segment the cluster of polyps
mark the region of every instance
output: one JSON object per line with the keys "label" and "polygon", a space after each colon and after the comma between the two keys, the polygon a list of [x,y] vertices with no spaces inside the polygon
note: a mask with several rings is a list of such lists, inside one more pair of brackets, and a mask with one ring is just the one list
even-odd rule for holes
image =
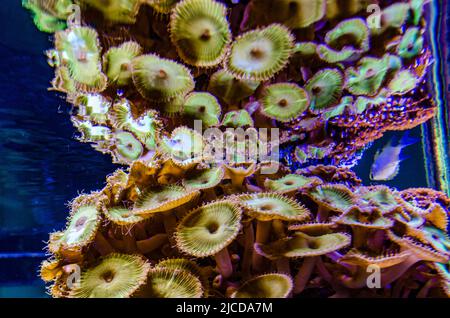
{"label": "cluster of polyps", "polygon": [[[200,163],[180,165],[170,159],[147,163],[136,160],[128,171],[118,170],[107,178],[107,185],[100,191],[80,196],[73,201],[66,229],[51,234],[48,248],[53,257],[42,264],[41,277],[48,282],[53,281],[49,292],[56,297],[288,297],[315,295],[343,297],[361,296],[370,297],[445,297],[449,295],[449,281],[450,240],[447,236],[449,198],[438,192],[426,202],[413,196],[415,189],[398,191],[382,186],[361,186],[351,172],[318,165],[303,174],[292,174],[282,167],[272,174],[260,173],[267,163],[211,165]],[[72,272],[75,267],[81,269],[75,280]],[[342,182],[330,181],[341,175]]]}
{"label": "cluster of polyps", "polygon": [[[270,162],[255,162],[246,147],[223,160],[206,160],[210,153],[205,151],[205,136],[193,129],[195,120],[217,133],[228,129],[270,129],[272,138],[280,130],[281,142],[295,143],[293,156],[302,163],[329,158],[337,163],[382,134],[385,130],[411,128],[431,117],[435,110],[422,85],[431,56],[424,40],[425,21],[423,17],[425,1],[380,1],[376,17],[366,1],[298,0],[253,0],[246,4],[233,4],[210,0],[113,0],[107,1],[81,0],[73,18],[73,0],[27,0],[25,5],[35,13],[35,21],[42,30],[55,32],[55,49],[48,52],[50,64],[57,69],[52,88],[66,93],[78,111],[71,119],[81,134],[80,140],[93,143],[96,149],[112,154],[114,161],[130,166],[129,172],[117,171],[103,190],[74,199],[67,229],[51,235],[48,248],[56,258],[42,264],[42,278],[55,281],[50,292],[55,296],[141,296],[164,297],[186,296],[283,297],[301,295],[313,290],[332,290],[339,296],[362,294],[375,296],[444,295],[449,292],[447,220],[448,205],[437,200],[424,207],[413,198],[384,187],[363,187],[344,183],[349,173],[336,174],[332,181],[323,177],[324,168],[311,169],[309,175],[291,174],[282,168],[263,172]],[[372,266],[379,268],[379,289],[371,289],[367,283]],[[82,269],[80,278],[69,284],[70,271],[77,266]],[[269,142],[258,135],[258,146]],[[63,21],[69,17],[69,28]]]}
{"label": "cluster of polyps", "polygon": [[[192,128],[194,120],[201,120],[206,128],[279,128],[282,143],[302,144],[291,155],[303,164],[325,160],[337,163],[351,159],[354,153],[389,130],[412,128],[434,116],[434,105],[424,88],[424,80],[431,57],[424,38],[426,24],[423,15],[426,1],[378,1],[377,11],[364,0],[345,4],[338,1],[280,1],[254,0],[247,4],[232,4],[209,0],[159,1],[126,0],[102,2],[81,0],[76,13],[83,26],[70,21],[68,29],[62,30],[61,19],[66,19],[73,9],[72,0],[56,0],[50,1],[28,0],[26,5],[35,12],[37,25],[55,30],[55,49],[49,52],[51,64],[57,68],[53,88],[68,94],[68,100],[76,106],[91,93],[104,101],[108,107],[103,109],[111,120],[99,123],[94,117],[78,114],[73,119],[85,142],[93,142],[96,149],[111,154],[116,162],[130,164],[133,160],[150,156],[161,135],[167,135],[180,125]],[[111,119],[115,116],[114,106],[118,103],[129,104],[128,121],[142,121],[149,110],[155,111],[151,117],[165,129],[160,130],[157,124],[140,127],[148,133],[144,137],[129,129],[129,125]],[[51,17],[61,23],[49,24]]]}

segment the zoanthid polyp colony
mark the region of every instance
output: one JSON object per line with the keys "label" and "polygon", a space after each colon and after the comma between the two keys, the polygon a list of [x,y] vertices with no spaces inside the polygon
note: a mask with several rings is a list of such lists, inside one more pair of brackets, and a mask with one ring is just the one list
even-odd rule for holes
{"label": "zoanthid polyp colony", "polygon": [[[80,195],[71,202],[66,229],[50,234],[48,249],[52,256],[41,265],[41,278],[50,283],[49,292],[55,297],[421,297],[448,297],[450,293],[450,240],[447,235],[450,199],[439,190],[416,188],[401,191],[384,186],[363,186],[357,176],[344,166],[363,148],[389,130],[408,130],[432,118],[437,110],[425,84],[432,55],[426,36],[427,1],[349,0],[254,0],[248,1],[178,0],[24,0],[24,6],[32,11],[36,25],[44,32],[54,33],[54,49],[47,51],[49,64],[56,69],[51,89],[64,93],[76,110],[71,119],[80,133],[79,140],[91,143],[96,150],[110,154],[115,162],[124,166],[106,178],[106,187],[96,192]],[[253,144],[236,137],[237,131],[265,129],[270,133],[252,142],[274,150],[289,145],[291,159],[303,166],[299,171],[272,158],[257,160],[247,148]],[[215,132],[228,133],[234,143],[244,147],[222,160],[211,160],[209,148],[230,148],[212,135],[196,130],[196,121]]]}

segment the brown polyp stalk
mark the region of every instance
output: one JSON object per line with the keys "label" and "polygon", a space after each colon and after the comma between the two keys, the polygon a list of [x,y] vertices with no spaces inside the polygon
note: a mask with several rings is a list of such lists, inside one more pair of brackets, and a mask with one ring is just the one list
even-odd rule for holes
{"label": "brown polyp stalk", "polygon": [[273,220],[272,222],[272,226],[275,236],[279,239],[286,237],[285,228],[283,222],[280,220]]}
{"label": "brown polyp stalk", "polygon": [[383,247],[385,235],[384,230],[376,230],[370,234],[368,239],[367,242],[368,247],[372,250],[377,253],[381,252]]}
{"label": "brown polyp stalk", "polygon": [[173,238],[173,234],[177,225],[177,219],[175,215],[170,211],[168,212],[163,213],[163,222],[165,230],[169,238],[169,240],[172,240]]}
{"label": "brown polyp stalk", "polygon": [[402,298],[409,298],[410,292],[411,294],[411,289],[409,288],[405,288],[402,295]]}
{"label": "brown polyp stalk", "polygon": [[359,226],[354,226],[352,227],[353,233],[353,247],[358,249],[359,248],[363,247],[367,242],[368,231],[364,228]]}
{"label": "brown polyp stalk", "polygon": [[[338,263],[339,263],[339,260],[343,257],[339,252],[335,251],[328,253],[325,255],[330,258],[333,262]],[[344,263],[340,263],[340,265],[346,268],[351,272],[355,272],[356,270],[356,266]]]}
{"label": "brown polyp stalk", "polygon": [[400,277],[395,283],[392,289],[392,292],[391,297],[396,298],[400,298],[401,291],[403,288],[405,284],[406,280],[404,277]]}
{"label": "brown polyp stalk", "polygon": [[316,267],[321,277],[326,281],[330,283],[333,281],[333,277],[332,276],[326,268],[321,257],[317,257],[316,263]]}
{"label": "brown polyp stalk", "polygon": [[[270,230],[272,226],[272,221],[265,221],[257,220],[257,225],[255,239],[255,243],[263,244],[266,243],[269,238],[270,234]],[[261,271],[264,263],[264,257],[255,252],[254,251],[252,259],[253,269],[253,270],[258,272]]]}
{"label": "brown polyp stalk", "polygon": [[242,264],[242,272],[244,277],[246,277],[250,276],[251,272],[252,258],[255,253],[254,250],[254,237],[255,239],[254,233],[253,224],[250,220],[244,227],[243,232],[244,230],[244,248]]}
{"label": "brown polyp stalk", "polygon": [[178,253],[176,249],[174,249],[172,245],[170,243],[166,243],[161,247],[161,251],[163,255],[167,257],[171,257]]}
{"label": "brown polyp stalk", "polygon": [[253,193],[258,193],[263,192],[263,189],[260,187],[259,186],[248,183],[247,182],[246,187],[247,191]]}
{"label": "brown polyp stalk", "polygon": [[391,283],[395,281],[405,274],[413,265],[421,260],[420,258],[413,254],[411,254],[405,261],[401,263],[391,267],[382,273],[381,278],[381,285],[384,287]]}
{"label": "brown polyp stalk", "polygon": [[340,278],[341,283],[346,287],[348,288],[355,289],[360,289],[366,287],[367,287],[367,278],[371,273],[367,273],[366,267],[357,267],[357,269],[353,276],[343,275]]}
{"label": "brown polyp stalk", "polygon": [[343,288],[339,285],[337,283],[335,279],[330,273],[323,262],[322,258],[320,255],[317,259],[316,264],[316,268],[319,274],[322,278],[323,279],[331,285],[333,289],[337,292],[341,291]]}
{"label": "brown polyp stalk", "polygon": [[163,233],[159,233],[147,239],[138,241],[136,242],[137,248],[137,249],[140,253],[145,254],[149,253],[159,248],[169,241],[168,240],[167,234]]}
{"label": "brown polyp stalk", "polygon": [[98,231],[95,238],[94,243],[94,247],[102,256],[115,252],[115,250],[106,239],[100,231]]}
{"label": "brown polyp stalk", "polygon": [[221,275],[224,279],[228,279],[232,274],[233,272],[233,268],[229,253],[227,247],[226,247],[214,255],[215,259],[218,270]]}
{"label": "brown polyp stalk", "polygon": [[317,214],[316,218],[317,222],[325,222],[328,218],[330,210],[328,208],[319,205],[318,208]]}
{"label": "brown polyp stalk", "polygon": [[328,257],[334,262],[338,263],[339,261],[343,256],[343,255],[336,251],[332,251],[334,252],[327,253],[326,256]]}
{"label": "brown polyp stalk", "polygon": [[210,201],[210,202],[214,201],[217,197],[216,192],[215,194],[214,188],[207,188],[202,190],[203,192],[205,201]]}
{"label": "brown polyp stalk", "polygon": [[[289,259],[285,257],[280,257],[282,258],[277,259],[276,263],[277,271],[280,273],[284,273],[290,275],[291,273]],[[280,239],[286,237],[285,228],[283,222],[280,220],[273,220],[272,223],[272,227],[275,235],[277,239]]]}
{"label": "brown polyp stalk", "polygon": [[144,224],[141,222],[134,225],[134,231],[135,239],[138,240],[143,240],[147,238],[147,235]]}
{"label": "brown polyp stalk", "polygon": [[124,233],[122,237],[123,237],[124,246],[126,253],[131,254],[135,253],[136,249],[136,242],[131,230],[132,229],[129,229],[125,228],[126,233]]}
{"label": "brown polyp stalk", "polygon": [[437,278],[433,278],[429,280],[428,280],[420,290],[417,295],[416,297],[419,298],[426,298],[430,290],[431,289],[440,285]]}
{"label": "brown polyp stalk", "polygon": [[282,257],[276,260],[276,262],[277,272],[289,275],[291,274],[289,259],[285,257]]}
{"label": "brown polyp stalk", "polygon": [[298,294],[302,292],[305,288],[307,284],[315,266],[317,259],[317,257],[308,257],[304,258],[303,263],[299,269],[299,270],[294,280],[294,287],[293,292],[294,294]]}
{"label": "brown polyp stalk", "polygon": [[114,248],[115,249],[122,252],[125,251],[125,242],[121,239],[117,239],[116,237],[113,229],[109,229],[107,239],[108,241]]}
{"label": "brown polyp stalk", "polygon": [[245,174],[239,174],[233,173],[231,177],[231,183],[234,189],[242,190],[243,189],[246,176]]}

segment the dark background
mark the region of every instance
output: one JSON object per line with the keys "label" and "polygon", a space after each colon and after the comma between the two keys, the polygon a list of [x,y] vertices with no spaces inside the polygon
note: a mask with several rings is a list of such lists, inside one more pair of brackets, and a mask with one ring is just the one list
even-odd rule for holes
{"label": "dark background", "polygon": [[[50,35],[39,32],[35,27],[28,12],[21,8],[21,0],[3,0],[0,9],[0,210],[0,297],[46,297],[44,285],[38,277],[38,266],[45,257],[43,249],[49,232],[63,228],[67,214],[66,203],[83,191],[87,192],[101,188],[104,184],[105,177],[117,168],[111,161],[110,157],[96,152],[87,144],[83,144],[74,139],[75,130],[69,120],[71,108],[64,100],[61,94],[47,91],[54,72],[47,64],[43,52],[52,47]],[[386,184],[400,188],[415,186],[426,186],[422,147],[419,143],[404,150],[409,158],[403,163],[398,177]],[[365,153],[359,165],[354,169],[366,184],[370,184],[368,177],[375,151],[384,145],[394,133],[387,133],[386,137],[374,143]],[[420,137],[420,127],[411,132],[414,137]]]}
{"label": "dark background", "polygon": [[75,131],[69,119],[71,107],[63,100],[62,95],[47,90],[53,77],[53,70],[48,66],[43,52],[52,46],[50,35],[37,31],[27,10],[21,8],[21,0],[3,0],[0,9],[0,184],[0,297],[17,296],[33,297],[45,295],[44,285],[37,276],[38,265],[45,257],[43,250],[49,232],[63,228],[67,214],[66,203],[82,191],[87,192],[103,187],[105,177],[117,168],[111,163],[111,158],[94,151],[89,145],[78,142],[74,137]]}

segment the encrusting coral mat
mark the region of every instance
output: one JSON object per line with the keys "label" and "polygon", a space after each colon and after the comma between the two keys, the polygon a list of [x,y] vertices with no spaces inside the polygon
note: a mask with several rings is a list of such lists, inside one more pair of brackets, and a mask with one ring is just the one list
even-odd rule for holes
{"label": "encrusting coral mat", "polygon": [[450,242],[448,231],[450,200],[444,189],[414,188],[400,190],[383,185],[365,185],[350,168],[367,146],[388,131],[411,129],[433,118],[439,110],[427,84],[433,61],[433,52],[427,33],[430,0],[264,0],[238,1],[192,0],[23,0],[23,6],[30,10],[39,30],[53,34],[54,48],[46,52],[49,64],[56,70],[50,89],[62,92],[75,109],[70,119],[79,132],[79,140],[108,155],[121,167],[108,176],[104,188],[77,197],[70,201],[66,227],[50,234],[47,247],[50,257],[41,264],[40,274],[53,297],[229,297],[236,298],[349,297],[450,297]]}

